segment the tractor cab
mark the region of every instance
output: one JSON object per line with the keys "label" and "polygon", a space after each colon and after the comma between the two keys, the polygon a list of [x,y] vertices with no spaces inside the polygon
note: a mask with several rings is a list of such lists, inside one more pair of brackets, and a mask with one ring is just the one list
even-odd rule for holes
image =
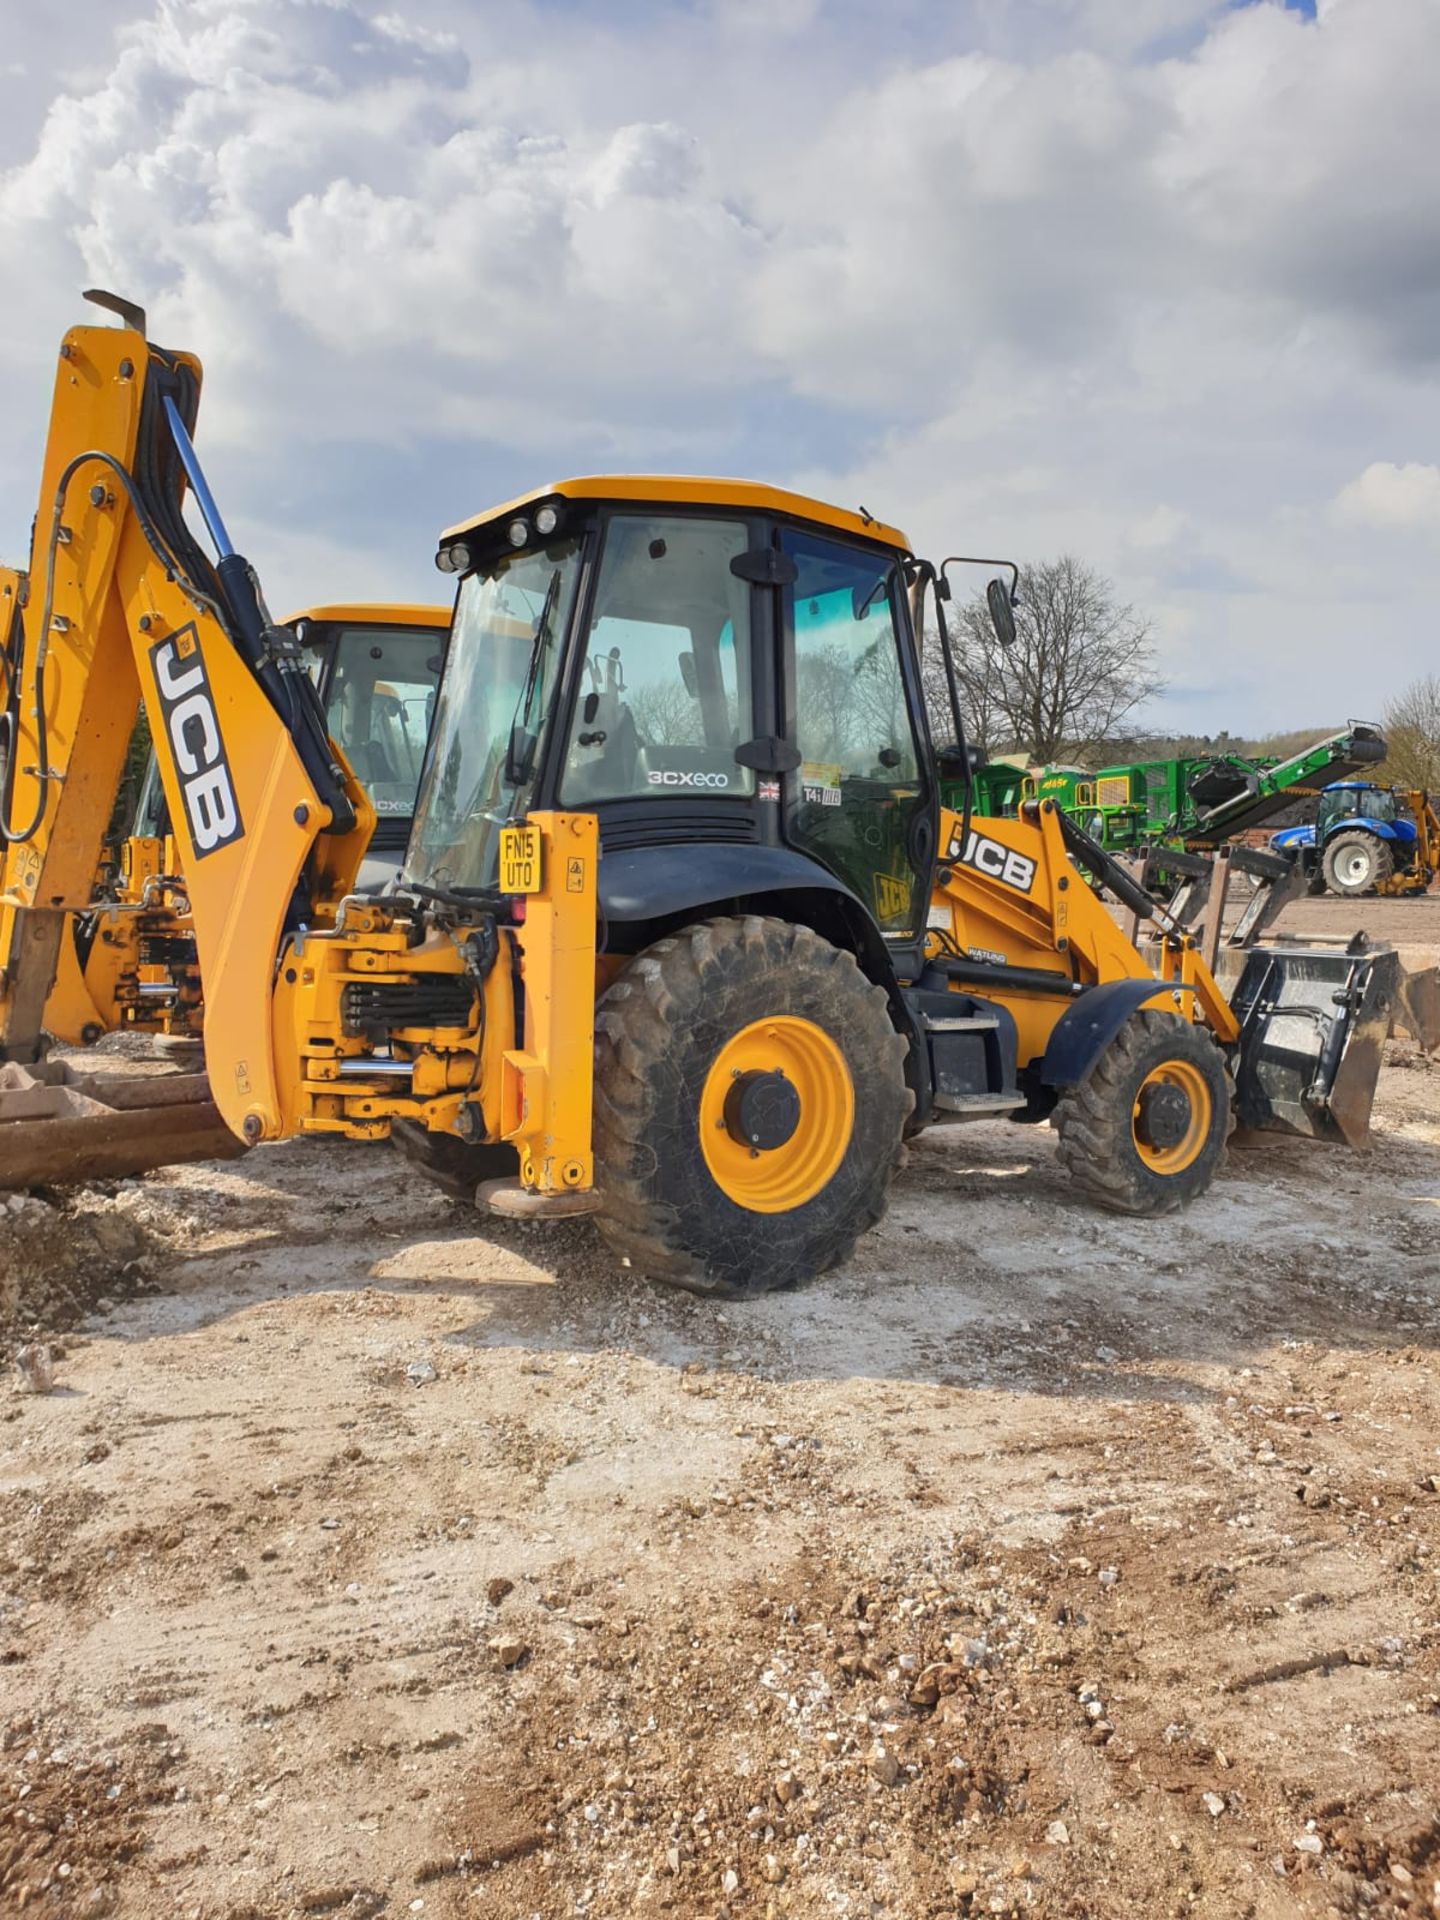
{"label": "tractor cab", "polygon": [[1316,834],[1321,841],[1343,822],[1354,820],[1377,825],[1394,825],[1400,817],[1394,790],[1380,788],[1370,782],[1333,783],[1323,790],[1317,807]]}
{"label": "tractor cab", "polygon": [[407,881],[461,896],[501,888],[501,834],[509,822],[546,807],[595,814],[602,848],[600,902],[613,952],[634,951],[700,903],[783,896],[800,916],[890,951],[886,967],[914,971],[923,942],[938,802],[906,595],[904,535],[861,516],[748,482],[615,479],[565,482],[460,526],[443,537],[437,564],[460,577],[452,634],[405,872]]}
{"label": "tractor cab", "polygon": [[360,892],[376,891],[394,877],[407,845],[451,613],[447,607],[423,605],[337,605],[314,607],[289,617],[323,704],[328,731],[366,791],[378,817],[357,882]]}

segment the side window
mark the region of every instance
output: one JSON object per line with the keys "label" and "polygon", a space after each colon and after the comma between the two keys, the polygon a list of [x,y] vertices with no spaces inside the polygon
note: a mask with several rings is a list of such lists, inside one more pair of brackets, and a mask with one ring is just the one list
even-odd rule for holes
{"label": "side window", "polygon": [[809,534],[786,533],[783,548],[796,564],[796,581],[785,592],[786,627],[793,649],[793,740],[803,759],[790,791],[786,828],[791,844],[820,860],[868,905],[882,934],[912,939],[923,922],[929,860],[917,850],[926,807],[913,720],[902,672],[893,569],[884,557]]}
{"label": "side window", "polygon": [[744,523],[685,517],[615,515],[607,525],[581,680],[569,735],[560,795],[566,804],[582,806],[609,799],[694,795],[749,796],[754,792],[754,773],[735,762],[735,748],[753,737],[748,585],[731,571],[731,561],[749,547]]}
{"label": "side window", "polygon": [[795,656],[796,742],[803,756],[802,785],[838,789],[846,778],[880,781],[893,788],[918,785],[916,750],[900,667],[886,565],[825,543],[796,541],[791,550],[800,570],[792,601]]}

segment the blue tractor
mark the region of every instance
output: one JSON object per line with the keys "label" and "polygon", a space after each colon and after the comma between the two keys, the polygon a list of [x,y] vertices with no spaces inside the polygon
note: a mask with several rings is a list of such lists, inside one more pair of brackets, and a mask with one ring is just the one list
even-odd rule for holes
{"label": "blue tractor", "polygon": [[1294,856],[1311,879],[1311,891],[1354,897],[1373,892],[1408,893],[1423,891],[1434,877],[1437,856],[1434,812],[1425,793],[1407,793],[1365,782],[1335,782],[1322,790],[1314,823],[1282,830],[1271,837],[1271,848]]}

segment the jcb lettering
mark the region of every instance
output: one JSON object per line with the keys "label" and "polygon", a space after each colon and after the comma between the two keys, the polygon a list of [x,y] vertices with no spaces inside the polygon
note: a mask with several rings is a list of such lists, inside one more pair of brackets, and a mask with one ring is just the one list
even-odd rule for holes
{"label": "jcb lettering", "polygon": [[192,662],[183,673],[177,673],[178,657],[176,650],[177,635],[173,635],[151,650],[151,656],[161,697],[168,702],[177,701],[194,689],[205,685],[204,664],[196,646],[193,651]]}
{"label": "jcb lettering", "polygon": [[[169,725],[178,764],[186,775],[195,775],[218,759],[220,744],[213,711],[207,694],[198,692],[189,695],[174,708],[170,716]],[[198,751],[192,751],[186,740],[187,729],[193,724],[199,733]]]}
{"label": "jcb lettering", "polygon": [[243,837],[244,830],[198,638],[193,625],[167,637],[150,649],[150,659],[194,855],[201,858]]}
{"label": "jcb lettering", "polygon": [[234,839],[238,829],[238,813],[227,770],[218,765],[188,781],[183,789],[196,853],[203,854],[212,851]]}
{"label": "jcb lettering", "polygon": [[1028,894],[1033,888],[1036,872],[1036,863],[1028,857],[972,830],[962,854],[953,841],[948,856],[1020,892]]}

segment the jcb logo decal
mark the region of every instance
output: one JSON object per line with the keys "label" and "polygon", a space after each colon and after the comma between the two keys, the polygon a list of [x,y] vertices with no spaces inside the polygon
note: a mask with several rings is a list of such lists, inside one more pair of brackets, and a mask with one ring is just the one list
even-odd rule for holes
{"label": "jcb logo decal", "polygon": [[959,835],[953,836],[947,856],[971,867],[978,872],[1027,894],[1033,889],[1037,863],[1024,855],[972,830],[963,852],[959,848]]}
{"label": "jcb logo decal", "polygon": [[202,858],[242,838],[244,831],[195,626],[193,622],[150,648],[149,657],[160,701],[194,855]]}

